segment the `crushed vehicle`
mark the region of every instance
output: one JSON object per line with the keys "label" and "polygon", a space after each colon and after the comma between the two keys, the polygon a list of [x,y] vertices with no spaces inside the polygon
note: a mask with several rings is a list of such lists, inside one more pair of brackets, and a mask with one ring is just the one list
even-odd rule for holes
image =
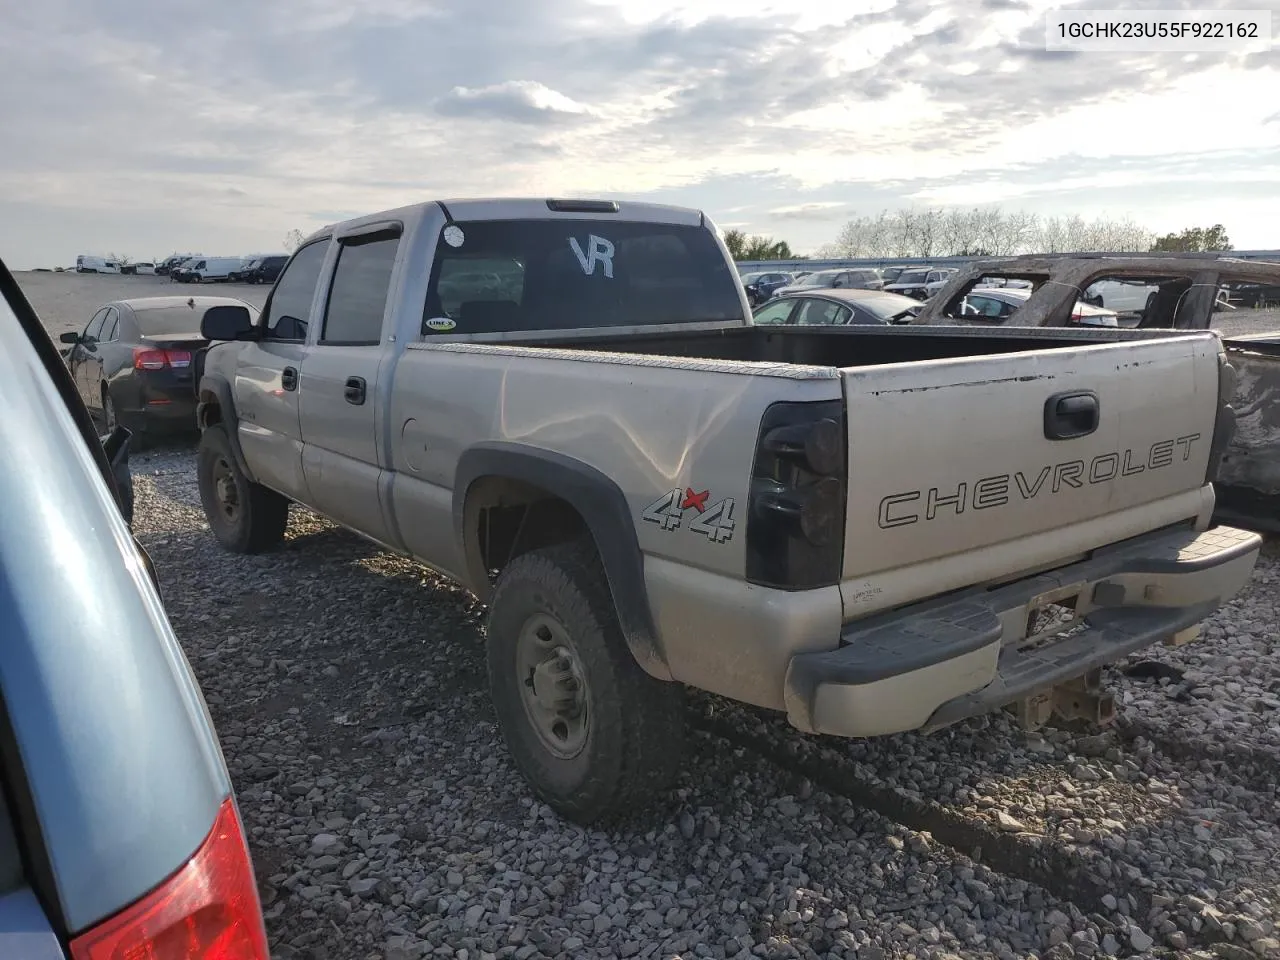
{"label": "crushed vehicle", "polygon": [[[1157,337],[1162,330],[1205,330],[1213,327],[1216,313],[1237,310],[1236,302],[1247,302],[1261,290],[1280,288],[1280,264],[1205,254],[1160,254],[1147,256],[1115,255],[1014,257],[977,261],[960,270],[911,322],[929,326],[993,322],[988,318],[969,316],[964,306],[974,290],[989,284],[993,278],[1029,283],[1033,292],[1015,312],[994,322],[1024,326],[1069,326],[1078,321],[1080,311],[1091,305],[1115,306],[1121,325]],[[1224,455],[1216,487],[1218,518],[1269,532],[1280,532],[1280,330],[1223,337],[1236,385],[1232,405],[1237,425]]]}
{"label": "crushed vehicle", "polygon": [[683,754],[685,685],[783,713],[796,729],[850,738],[932,730],[1010,705],[1032,726],[1057,713],[1107,721],[1113,705],[1100,684],[1101,667],[1156,642],[1191,640],[1203,619],[1247,583],[1259,552],[1258,534],[1211,523],[1214,477],[1231,429],[1232,374],[1219,339],[1205,330],[1147,340],[1123,330],[931,329],[912,326],[755,326],[732,260],[712,223],[696,209],[596,200],[506,199],[427,202],[334,224],[315,233],[294,252],[259,314],[226,304],[206,311],[199,391],[198,489],[213,535],[229,551],[262,552],[283,541],[291,502],[308,508],[463,585],[488,606],[486,655],[492,703],[511,758],[539,797],[566,818],[589,824],[639,807],[672,782]]}

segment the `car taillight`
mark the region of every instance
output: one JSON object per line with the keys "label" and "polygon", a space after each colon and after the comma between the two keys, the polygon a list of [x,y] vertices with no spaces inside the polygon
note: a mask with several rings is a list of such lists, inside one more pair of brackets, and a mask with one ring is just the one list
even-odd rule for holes
{"label": "car taillight", "polygon": [[222,806],[210,834],[191,858],[176,874],[131,906],[70,941],[73,960],[270,960],[262,916],[245,838],[231,797]]}
{"label": "car taillight", "polygon": [[192,358],[191,351],[135,348],[133,352],[134,360],[134,368],[140,370],[160,370],[168,367],[177,368],[185,368],[190,366]]}
{"label": "car taillight", "polygon": [[746,579],[755,584],[786,589],[806,589],[838,583],[842,566],[846,496],[847,450],[843,401],[781,402],[770,405],[762,417],[753,470],[746,536]]}

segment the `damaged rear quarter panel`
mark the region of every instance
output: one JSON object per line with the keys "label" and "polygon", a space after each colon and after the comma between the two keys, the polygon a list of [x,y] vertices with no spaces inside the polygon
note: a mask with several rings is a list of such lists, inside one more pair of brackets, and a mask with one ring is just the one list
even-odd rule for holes
{"label": "damaged rear quarter panel", "polygon": [[1266,496],[1280,496],[1280,336],[1271,339],[1251,341],[1241,339],[1225,341],[1231,363],[1237,372],[1238,382],[1232,405],[1236,413],[1236,431],[1224,457],[1218,476],[1219,484],[1250,488]]}

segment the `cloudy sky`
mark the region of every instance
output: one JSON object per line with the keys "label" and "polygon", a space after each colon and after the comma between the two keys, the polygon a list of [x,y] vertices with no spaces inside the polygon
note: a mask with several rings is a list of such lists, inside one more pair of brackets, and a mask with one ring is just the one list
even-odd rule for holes
{"label": "cloudy sky", "polygon": [[[1046,53],[1043,0],[855,0],[782,4],[768,0],[135,0],[119,4],[92,0],[0,1],[0,255],[14,268],[73,263],[76,253],[117,253],[143,259],[182,250],[232,254],[280,249],[284,233],[421,199],[484,195],[582,195],[644,198],[702,207],[720,224],[786,239],[802,253],[831,240],[846,218],[906,205],[993,204],[1042,212],[1130,217],[1160,232],[1221,221],[1238,248],[1280,247],[1280,49],[1252,54]],[[1129,0],[1129,7],[1270,8],[1280,30],[1280,0]]]}

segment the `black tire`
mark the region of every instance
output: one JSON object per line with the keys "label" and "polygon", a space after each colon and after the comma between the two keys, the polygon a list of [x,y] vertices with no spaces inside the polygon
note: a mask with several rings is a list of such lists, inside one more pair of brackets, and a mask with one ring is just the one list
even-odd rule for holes
{"label": "black tire", "polygon": [[141,423],[134,420],[120,416],[115,401],[108,388],[104,384],[102,388],[101,403],[103,425],[106,433],[111,434],[116,427],[122,425],[130,431],[130,451],[136,453],[144,450],[148,447],[149,438]]}
{"label": "black tire", "polygon": [[202,282],[202,277],[200,273],[196,273],[191,276],[191,282],[198,284]]}
{"label": "black tire", "polygon": [[[590,540],[528,552],[514,559],[500,574],[491,600],[487,629],[487,658],[491,696],[508,752],[536,795],[569,821],[586,825],[636,814],[669,789],[680,770],[686,734],[683,687],[676,683],[657,680],[645,673],[633,658],[620,629],[600,561]],[[550,643],[567,638],[573,653],[573,689],[585,702],[582,741],[574,756],[558,755],[547,743],[548,732],[540,732],[533,707],[536,669],[523,676],[521,653],[541,627],[529,627],[539,621],[557,624],[564,632]]]}
{"label": "black tire", "polygon": [[199,444],[197,472],[202,507],[215,537],[226,548],[237,553],[259,553],[270,549],[281,543],[287,526],[289,501],[278,493],[249,480],[239,469],[225,428],[219,423],[205,428]]}

